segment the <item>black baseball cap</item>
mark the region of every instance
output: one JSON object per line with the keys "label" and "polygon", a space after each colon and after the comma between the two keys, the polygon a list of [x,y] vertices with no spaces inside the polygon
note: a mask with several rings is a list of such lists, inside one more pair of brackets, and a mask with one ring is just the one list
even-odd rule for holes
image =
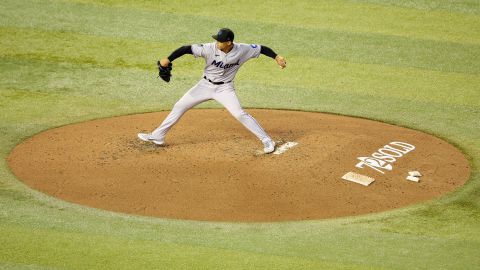
{"label": "black baseball cap", "polygon": [[232,30],[228,28],[221,28],[216,35],[212,35],[213,38],[218,41],[221,42],[233,41],[234,39],[234,34]]}

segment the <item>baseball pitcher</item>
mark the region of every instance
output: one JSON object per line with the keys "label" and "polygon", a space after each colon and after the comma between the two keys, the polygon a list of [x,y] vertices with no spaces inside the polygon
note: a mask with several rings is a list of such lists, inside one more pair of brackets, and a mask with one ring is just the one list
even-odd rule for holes
{"label": "baseball pitcher", "polygon": [[286,62],[285,58],[277,54],[271,49],[265,46],[252,44],[234,43],[234,35],[233,31],[227,28],[221,28],[217,34],[212,36],[217,41],[211,43],[183,46],[174,51],[169,57],[158,61],[159,74],[164,81],[169,82],[172,68],[172,62],[176,59],[185,54],[191,54],[195,57],[201,57],[205,59],[205,65],[203,78],[184,95],[174,106],[172,110],[160,126],[151,133],[139,133],[138,136],[141,140],[159,145],[163,145],[165,140],[166,134],[173,125],[178,122],[182,115],[191,108],[203,102],[213,99],[221,104],[239,121],[263,143],[264,147],[264,153],[272,153],[275,149],[275,143],[271,138],[254,118],[242,109],[236,94],[233,81],[236,74],[241,66],[247,61],[252,58],[258,58],[260,53],[273,58],[282,69],[286,67]]}

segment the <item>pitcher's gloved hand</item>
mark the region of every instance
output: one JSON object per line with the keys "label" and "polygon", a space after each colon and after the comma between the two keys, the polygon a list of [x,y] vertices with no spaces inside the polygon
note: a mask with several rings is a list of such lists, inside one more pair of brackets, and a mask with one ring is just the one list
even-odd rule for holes
{"label": "pitcher's gloved hand", "polygon": [[159,77],[166,82],[169,82],[172,75],[171,72],[173,68],[172,63],[169,63],[168,66],[162,66],[160,63],[160,61],[157,61],[157,66],[159,70]]}

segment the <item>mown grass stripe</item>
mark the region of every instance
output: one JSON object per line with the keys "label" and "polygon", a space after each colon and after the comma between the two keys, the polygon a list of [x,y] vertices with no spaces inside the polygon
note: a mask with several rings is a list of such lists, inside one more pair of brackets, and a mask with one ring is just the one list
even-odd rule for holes
{"label": "mown grass stripe", "polygon": [[[127,239],[107,237],[93,234],[88,236],[83,234],[59,232],[50,230],[15,228],[2,226],[1,229],[5,234],[0,235],[3,244],[0,248],[0,259],[6,256],[9,262],[24,264],[32,263],[36,265],[56,268],[81,269],[210,269],[214,268],[229,269],[282,269],[305,268],[312,269],[316,268],[341,269],[372,269],[369,267],[346,263],[325,261],[320,258],[305,258],[293,256],[279,256],[267,253],[242,251],[233,249],[219,248],[170,243],[159,241],[134,241]],[[32,235],[28,240],[22,237],[25,233]]]}
{"label": "mown grass stripe", "polygon": [[366,3],[371,3],[379,5],[387,5],[395,7],[401,7],[412,8],[425,11],[442,11],[462,13],[469,14],[480,15],[480,2],[475,0],[463,0],[449,1],[427,0],[405,0],[401,1],[393,0],[352,0],[353,2]]}
{"label": "mown grass stripe", "polygon": [[[468,74],[441,72],[418,69],[334,61],[317,58],[293,57],[289,58],[290,68],[280,72],[271,59],[263,57],[248,64],[246,68],[239,74],[239,81],[244,80],[267,83],[273,80],[276,84],[284,87],[327,88],[376,95],[399,97],[408,96],[413,99],[421,99],[435,101],[445,100],[451,104],[479,105],[480,95],[477,87],[480,83],[479,76]],[[8,57],[3,59],[5,64],[11,59],[24,59],[24,62],[42,60],[57,62],[68,62],[74,64],[91,64],[103,68],[122,68],[137,67],[148,70],[153,78],[156,73],[154,65],[155,53],[158,49],[154,43],[129,42],[79,35],[66,34],[52,35],[48,32],[38,36],[30,31],[15,31],[15,41],[4,39],[0,43],[0,54]],[[204,61],[197,61],[192,57],[186,56],[177,62],[175,70],[176,79],[190,79],[193,75],[199,77]],[[93,44],[100,46],[82,46],[78,44]],[[42,39],[49,40],[53,43],[41,43]],[[137,84],[140,88],[144,82],[138,80]],[[302,70],[306,69],[312,72],[306,73]],[[41,39],[31,45],[31,40],[36,41]],[[14,74],[5,77],[11,78]],[[122,53],[126,47],[126,53]],[[98,56],[93,59],[92,55]]]}
{"label": "mown grass stripe", "polygon": [[[279,43],[272,41],[258,42],[274,48],[278,52],[289,57],[308,57],[359,63],[418,68],[430,70],[476,74],[480,73],[480,46],[475,46],[425,41],[414,41],[407,39],[382,36],[344,35],[340,33],[328,32],[305,31],[296,34],[307,40],[315,40],[318,35],[322,37],[319,41],[302,47],[303,40],[292,40],[287,43]],[[48,31],[2,27],[0,31],[0,55],[28,58],[56,58],[85,63],[94,63],[98,62],[110,65],[145,68],[153,66],[154,60],[166,56],[174,49],[183,44],[182,42],[141,40],[128,40],[124,38],[79,34],[70,32]],[[282,39],[278,34],[273,34],[268,38],[275,39]],[[294,28],[283,32],[294,36]],[[196,41],[189,41],[190,45]],[[262,29],[268,31],[272,29]]]}
{"label": "mown grass stripe", "polygon": [[[261,1],[248,0],[239,2],[228,3],[228,12],[225,12],[226,7],[222,5],[211,5],[208,0],[193,0],[180,2],[175,5],[170,5],[166,2],[150,1],[138,1],[127,0],[117,1],[103,0],[99,1],[85,0],[73,0],[77,2],[95,5],[102,2],[103,6],[136,8],[140,6],[145,10],[151,10],[174,14],[184,14],[198,17],[227,19],[248,22],[254,22],[258,24],[274,24],[280,26],[293,26],[301,28],[322,29],[328,29],[353,33],[372,33],[423,39],[427,38],[432,40],[479,44],[480,36],[477,30],[480,23],[480,17],[468,14],[459,14],[438,10],[420,10],[402,5],[391,6],[370,2],[327,0],[329,1],[300,1],[281,4],[283,8],[279,8],[279,3],[273,0]],[[267,12],[273,8],[276,12]]]}

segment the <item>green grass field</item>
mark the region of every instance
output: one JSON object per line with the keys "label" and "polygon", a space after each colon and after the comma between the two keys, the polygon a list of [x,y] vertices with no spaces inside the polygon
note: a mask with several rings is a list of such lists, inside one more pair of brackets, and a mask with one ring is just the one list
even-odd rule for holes
{"label": "green grass field", "polygon": [[[241,0],[228,5],[210,0],[180,1],[86,0],[1,0],[0,9],[0,269],[480,269],[480,2],[476,0],[426,0],[274,1]],[[246,64],[237,76],[236,83],[239,96],[245,108],[278,108],[324,112],[369,118],[421,130],[447,140],[462,150],[470,158],[472,173],[470,181],[455,193],[420,205],[366,216],[317,221],[245,224],[184,221],[132,216],[104,211],[66,203],[27,188],[10,173],[5,159],[16,144],[41,131],[66,124],[113,116],[171,109],[174,102],[197,81],[202,73],[203,61],[189,56],[176,60],[173,81],[168,85],[156,78],[155,61],[181,45],[211,41],[210,35],[225,25],[236,31],[236,42],[265,44],[287,58],[288,68],[282,72],[271,59],[263,56]],[[208,102],[200,107],[220,107],[216,103]]]}

